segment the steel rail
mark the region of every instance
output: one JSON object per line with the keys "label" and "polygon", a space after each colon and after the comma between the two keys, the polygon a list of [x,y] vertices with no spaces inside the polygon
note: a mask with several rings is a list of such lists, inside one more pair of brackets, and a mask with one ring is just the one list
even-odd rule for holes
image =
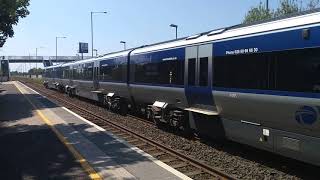
{"label": "steel rail", "polygon": [[236,180],[237,178],[223,172],[222,170],[215,167],[209,166],[203,163],[199,162],[199,161],[170,148],[151,139],[137,133],[129,129],[111,121],[84,108],[78,106],[55,95],[47,93],[40,89],[35,87],[32,84],[32,88],[35,89],[40,93],[45,95],[46,97],[50,97],[67,105],[73,109],[75,109],[84,114],[89,115],[93,117],[93,119],[98,119],[107,123],[113,127],[117,128],[130,134],[162,150],[163,151],[168,152],[170,155],[178,157],[178,158],[187,162],[191,165],[195,167],[196,167],[202,171],[207,173],[213,176],[219,176],[219,179],[225,179]]}

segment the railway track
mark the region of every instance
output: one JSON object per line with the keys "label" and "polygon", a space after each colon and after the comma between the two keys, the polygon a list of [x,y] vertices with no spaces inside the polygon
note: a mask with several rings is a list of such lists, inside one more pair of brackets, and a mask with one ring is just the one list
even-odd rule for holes
{"label": "railway track", "polygon": [[159,160],[184,174],[193,179],[228,179],[232,180],[236,178],[225,173],[220,169],[209,166],[179,152],[169,147],[163,145],[153,140],[143,136],[129,129],[111,121],[90,111],[64,99],[55,95],[49,93],[33,85],[28,83],[28,87],[29,86],[41,94],[52,100],[54,100],[58,102],[62,105],[77,113],[81,116],[105,129],[106,130],[123,139],[133,146],[135,146]]}

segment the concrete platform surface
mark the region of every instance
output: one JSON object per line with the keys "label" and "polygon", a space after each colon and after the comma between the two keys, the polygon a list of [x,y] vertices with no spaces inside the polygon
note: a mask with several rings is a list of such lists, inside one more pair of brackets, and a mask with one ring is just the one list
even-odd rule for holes
{"label": "concrete platform surface", "polygon": [[90,179],[88,175],[68,150],[58,139],[48,126],[44,124],[34,112],[30,104],[17,89],[12,83],[0,85],[0,179],[16,180],[25,179]]}
{"label": "concrete platform surface", "polygon": [[[24,144],[39,144],[49,148],[47,152],[61,146],[61,151],[67,154],[65,158],[69,157],[70,164],[63,170],[69,170],[68,173],[53,170],[47,172],[53,172],[60,175],[63,174],[70,175],[73,180],[72,174],[82,178],[86,178],[85,173],[89,174],[89,178],[93,179],[97,177],[104,179],[151,179],[155,180],[160,179],[191,179],[186,176],[154,158],[137,148],[130,145],[121,139],[106,131],[100,127],[92,123],[63,107],[58,106],[36,92],[17,81],[0,85],[0,93],[1,91],[1,87],[6,90],[0,94],[0,117],[1,122],[0,137],[14,135],[23,133],[34,132],[43,132],[46,136],[42,136],[35,143],[32,135],[26,136],[27,140],[14,141],[14,145],[7,147],[7,151],[11,152],[11,157],[5,156],[13,164],[17,163],[20,165],[21,158],[14,161],[10,160],[21,151],[13,152],[9,150],[12,148],[22,149]],[[81,163],[82,169],[68,153],[66,149],[72,152],[71,154],[79,160],[87,163],[87,165]],[[23,159],[24,163],[34,159],[38,159],[38,154],[31,152],[28,159]],[[47,154],[47,159],[41,158],[44,163],[48,159],[53,159],[54,154]],[[63,144],[59,142],[55,136],[60,137],[65,144],[69,144],[67,149]],[[2,143],[0,138],[1,147],[9,142],[8,138],[4,138]],[[0,148],[0,158],[3,154]],[[50,142],[56,140],[56,144]],[[47,173],[49,178],[51,174]],[[19,89],[19,93],[15,86]],[[70,163],[75,162],[75,164]]]}

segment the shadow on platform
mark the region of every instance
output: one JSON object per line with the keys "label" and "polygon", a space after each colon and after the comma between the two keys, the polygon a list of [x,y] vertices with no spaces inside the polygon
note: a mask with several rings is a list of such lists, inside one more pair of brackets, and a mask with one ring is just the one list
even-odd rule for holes
{"label": "shadow on platform", "polygon": [[18,126],[20,125],[8,128],[23,129],[28,129],[28,131],[10,130],[14,133],[2,134],[0,137],[0,142],[1,146],[0,151],[0,167],[1,171],[0,175],[0,179],[10,179],[14,180],[31,179],[89,179],[88,175],[83,170],[78,162],[73,157],[67,149],[58,139],[54,133],[46,126],[40,127],[37,126],[25,127],[29,125]]}
{"label": "shadow on platform", "polygon": [[[33,117],[34,115],[33,113],[34,109],[31,104],[30,104],[25,97],[29,98],[27,99],[43,98],[38,95],[34,94],[28,94],[24,95],[20,94],[10,94],[4,93],[6,94],[0,94],[0,123],[2,122],[6,122],[10,121],[11,122],[16,121],[27,118]],[[46,108],[54,108],[58,107],[58,106],[51,102],[47,100],[44,105],[43,107],[37,106],[38,107],[36,108],[40,110]]]}
{"label": "shadow on platform", "polygon": [[[19,125],[9,128],[20,129],[21,131],[13,130],[9,130],[11,133],[0,135],[0,167],[1,171],[0,175],[0,179],[11,179],[15,180],[30,179],[88,179],[87,175],[83,170],[78,162],[74,159],[72,155],[51,130],[47,125]],[[114,167],[110,167],[107,169],[122,167],[146,161],[150,161],[145,157],[141,156],[123,144],[112,138],[108,138],[105,132],[91,132],[86,129],[92,128],[92,126],[83,124],[79,125],[71,124],[68,125],[61,124],[54,126],[58,129],[67,128],[71,125],[75,130],[69,134],[75,134],[80,132],[85,133],[87,139],[92,140],[107,156],[96,157],[95,168],[102,169],[106,169],[104,162],[114,161],[117,165]],[[111,179],[117,179],[117,177],[109,177]],[[80,141],[72,144],[77,145]],[[29,129],[27,131],[23,131],[25,129]]]}

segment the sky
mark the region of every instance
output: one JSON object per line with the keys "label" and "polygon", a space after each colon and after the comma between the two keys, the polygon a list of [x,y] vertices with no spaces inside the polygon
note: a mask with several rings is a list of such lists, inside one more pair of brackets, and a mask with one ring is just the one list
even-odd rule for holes
{"label": "sky", "polygon": [[[28,7],[30,15],[19,21],[18,25],[14,26],[15,34],[13,38],[8,39],[4,47],[0,49],[0,56],[23,56],[34,55],[37,47],[39,56],[55,56],[56,47],[55,40],[57,36],[64,36],[68,38],[58,40],[58,56],[73,56],[77,54],[79,42],[88,42],[90,51],[91,51],[91,38],[90,11],[107,11],[107,14],[95,14],[93,18],[94,28],[94,49],[98,49],[98,54],[104,54],[110,52],[122,50],[123,46],[119,41],[126,41],[128,48],[169,40],[175,38],[175,29],[168,26],[171,24],[178,24],[178,36],[183,37],[211,30],[241,23],[246,13],[250,8],[259,4],[260,0],[163,0],[159,1],[151,0],[30,0],[30,6]],[[22,64],[10,65],[11,70],[17,70],[21,71],[29,69],[28,67],[24,69]],[[269,0],[271,8],[277,4],[279,0]],[[43,67],[39,63],[37,67]]]}

